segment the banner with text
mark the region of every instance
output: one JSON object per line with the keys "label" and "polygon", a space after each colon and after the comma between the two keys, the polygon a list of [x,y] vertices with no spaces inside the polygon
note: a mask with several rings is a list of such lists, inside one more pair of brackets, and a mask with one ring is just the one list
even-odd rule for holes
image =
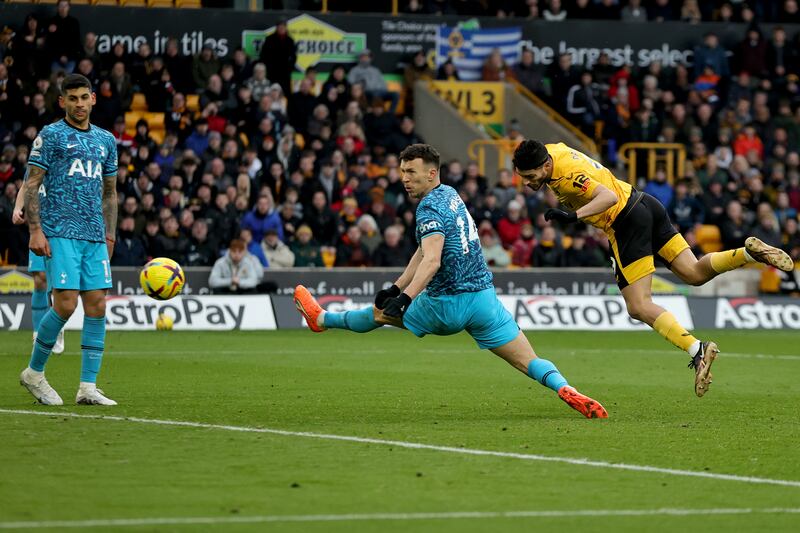
{"label": "banner with text", "polygon": [[502,125],[504,121],[504,84],[499,82],[469,82],[447,81],[435,81],[430,84],[434,92],[458,110],[460,114],[473,122],[490,125]]}

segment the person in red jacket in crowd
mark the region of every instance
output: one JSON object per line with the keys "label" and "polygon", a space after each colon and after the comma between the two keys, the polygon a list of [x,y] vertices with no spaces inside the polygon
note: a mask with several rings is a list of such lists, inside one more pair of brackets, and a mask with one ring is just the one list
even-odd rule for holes
{"label": "person in red jacket in crowd", "polygon": [[516,199],[508,203],[506,215],[498,222],[497,230],[504,248],[509,249],[517,239],[519,239],[521,234],[523,225],[531,223],[529,219],[522,216],[522,206]]}
{"label": "person in red jacket in crowd", "polygon": [[736,138],[733,143],[733,148],[735,155],[739,155],[746,156],[750,150],[755,150],[758,155],[759,160],[763,160],[764,152],[764,146],[762,141],[756,133],[755,128],[751,125],[747,125],[743,130]]}

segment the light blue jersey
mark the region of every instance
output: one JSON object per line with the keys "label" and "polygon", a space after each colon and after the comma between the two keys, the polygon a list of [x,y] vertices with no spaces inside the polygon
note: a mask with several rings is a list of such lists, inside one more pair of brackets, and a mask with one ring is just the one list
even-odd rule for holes
{"label": "light blue jersey", "polygon": [[444,235],[444,243],[440,268],[427,286],[427,292],[429,296],[449,295],[481,291],[493,287],[491,274],[482,253],[477,228],[465,205],[454,188],[446,185],[439,185],[427,194],[418,205],[416,212],[416,240],[421,245],[423,239],[434,234]]}
{"label": "light blue jersey", "polygon": [[69,124],[64,119],[43,128],[34,141],[28,162],[47,171],[39,191],[41,224],[45,236],[49,238],[55,237],[94,242],[105,242],[105,227],[103,218],[102,201],[103,178],[117,174],[117,155],[115,138],[108,132],[91,124],[87,130],[81,130]]}

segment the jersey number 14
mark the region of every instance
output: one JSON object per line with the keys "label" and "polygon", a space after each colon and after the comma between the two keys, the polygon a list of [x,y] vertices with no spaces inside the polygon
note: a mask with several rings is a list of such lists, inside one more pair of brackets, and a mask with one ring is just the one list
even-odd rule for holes
{"label": "jersey number 14", "polygon": [[[469,254],[469,242],[474,241],[479,239],[479,235],[475,223],[468,210],[465,209],[466,221],[464,216],[459,216],[457,219],[457,224],[460,230],[460,236],[463,254]],[[467,226],[468,236],[465,232],[465,226]]]}

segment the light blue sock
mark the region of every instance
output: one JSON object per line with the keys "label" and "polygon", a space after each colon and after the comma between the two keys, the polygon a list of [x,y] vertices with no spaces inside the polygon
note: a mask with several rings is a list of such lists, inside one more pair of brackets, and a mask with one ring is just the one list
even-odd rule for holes
{"label": "light blue sock", "polygon": [[343,312],[339,313],[326,312],[324,316],[324,327],[331,329],[344,329],[355,332],[362,333],[369,332],[382,326],[376,323],[374,319],[372,307],[366,307],[360,310]]}
{"label": "light blue sock", "polygon": [[41,320],[38,327],[36,340],[34,344],[29,365],[35,371],[42,372],[51,352],[59,331],[64,327],[66,320],[60,317],[52,307],[44,315]]}
{"label": "light blue sock", "polygon": [[37,331],[42,319],[48,310],[49,308],[49,300],[47,290],[38,290],[34,289],[31,298],[32,321],[33,331]]}
{"label": "light blue sock", "polygon": [[569,385],[567,381],[560,373],[556,367],[551,361],[539,358],[536,358],[530,362],[526,373],[541,384],[548,387],[557,392],[561,387]]}
{"label": "light blue sock", "polygon": [[96,383],[97,375],[100,369],[103,356],[105,336],[105,317],[93,317],[85,316],[84,319],[81,339],[82,361],[80,382]]}

